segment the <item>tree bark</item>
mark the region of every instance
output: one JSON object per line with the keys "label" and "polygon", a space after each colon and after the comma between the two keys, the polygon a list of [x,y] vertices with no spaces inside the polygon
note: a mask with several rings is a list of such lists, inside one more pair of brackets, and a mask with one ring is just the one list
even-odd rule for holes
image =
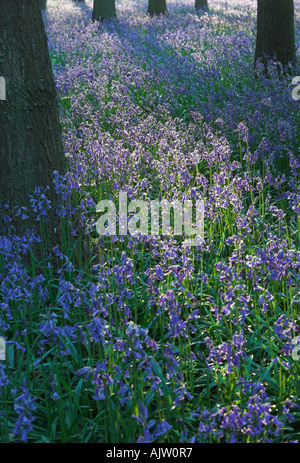
{"label": "tree bark", "polygon": [[95,22],[95,20],[100,21],[102,21],[106,19],[111,19],[115,17],[116,17],[116,15],[115,0],[94,0],[92,17]]}
{"label": "tree bark", "polygon": [[42,10],[46,10],[47,6],[47,0],[40,0],[41,8]]}
{"label": "tree bark", "polygon": [[195,0],[195,9],[207,9],[208,7],[208,1],[206,0]]}
{"label": "tree bark", "polygon": [[[34,193],[35,187],[41,187],[50,186],[46,196],[52,201],[48,224],[49,228],[56,223],[55,207],[56,197],[53,181],[53,171],[57,169],[62,175],[65,171],[65,159],[62,142],[55,84],[48,49],[46,33],[44,27],[40,5],[36,0],[28,0],[20,2],[19,0],[1,1],[0,16],[0,74],[6,79],[6,101],[1,102],[0,121],[1,134],[0,141],[0,206],[9,205],[7,213],[13,215],[13,207],[18,206],[26,206],[30,212],[30,203],[28,195]],[[32,223],[32,213],[27,224],[16,218],[12,221],[18,232],[23,232],[25,227]]]}
{"label": "tree bark", "polygon": [[255,66],[259,58],[266,66],[267,62],[271,59],[278,61],[285,67],[290,62],[295,62],[296,58],[294,19],[294,4],[293,0],[258,0],[257,19],[257,32],[255,56]]}
{"label": "tree bark", "polygon": [[166,0],[149,0],[148,7],[148,14],[152,15],[150,16],[164,14],[166,13]]}

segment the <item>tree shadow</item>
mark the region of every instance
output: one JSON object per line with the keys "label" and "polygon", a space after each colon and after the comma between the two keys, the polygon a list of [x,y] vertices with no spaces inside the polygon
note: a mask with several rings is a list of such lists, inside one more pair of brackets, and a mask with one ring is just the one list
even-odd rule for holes
{"label": "tree shadow", "polygon": [[75,0],[73,0],[73,4],[78,7],[82,9],[81,10],[91,15],[92,17],[92,8],[86,4],[85,0],[81,1]]}

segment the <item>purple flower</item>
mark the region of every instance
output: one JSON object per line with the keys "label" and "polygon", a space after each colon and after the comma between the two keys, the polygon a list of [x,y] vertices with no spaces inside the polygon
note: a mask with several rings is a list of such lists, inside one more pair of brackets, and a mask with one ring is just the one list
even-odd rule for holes
{"label": "purple flower", "polygon": [[36,419],[32,414],[36,407],[35,408],[34,402],[37,400],[29,391],[26,380],[24,378],[24,385],[21,389],[21,392],[19,396],[15,397],[14,402],[14,409],[17,414],[17,421],[13,430],[14,434],[20,436],[21,441],[27,442],[27,434],[33,430],[32,422]]}

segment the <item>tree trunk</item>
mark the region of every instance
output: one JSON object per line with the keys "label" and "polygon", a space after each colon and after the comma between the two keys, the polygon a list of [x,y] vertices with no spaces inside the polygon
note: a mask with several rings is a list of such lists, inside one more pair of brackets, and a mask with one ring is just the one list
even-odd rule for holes
{"label": "tree trunk", "polygon": [[208,7],[208,1],[206,0],[195,0],[195,9],[207,9]]}
{"label": "tree trunk", "polygon": [[293,0],[258,0],[257,19],[257,32],[255,56],[255,65],[258,59],[261,59],[265,66],[270,58],[279,62],[285,67],[290,62],[294,62],[296,58],[294,21],[294,4]]}
{"label": "tree trunk", "polygon": [[148,7],[148,14],[152,15],[150,16],[164,14],[166,13],[166,0],[149,0]]}
{"label": "tree trunk", "polygon": [[95,22],[95,20],[102,21],[106,19],[110,19],[116,17],[116,15],[115,0],[94,0],[92,17]]}
{"label": "tree trunk", "polygon": [[[21,1],[15,0],[1,1],[0,16],[0,73],[6,80],[6,101],[1,102],[0,121],[1,132],[0,143],[0,206],[9,205],[7,213],[13,215],[12,211],[15,206],[31,206],[28,195],[34,193],[35,187],[51,187],[46,196],[53,202],[49,217],[49,228],[56,223],[55,207],[56,197],[53,181],[53,171],[56,170],[63,174],[65,170],[65,158],[63,149],[55,86],[40,5],[34,0]],[[14,218],[14,222],[17,232],[21,232],[32,222],[30,214],[29,221],[25,226],[25,222]]]}
{"label": "tree trunk", "polygon": [[40,0],[41,9],[44,10],[46,10],[47,6],[47,0]]}

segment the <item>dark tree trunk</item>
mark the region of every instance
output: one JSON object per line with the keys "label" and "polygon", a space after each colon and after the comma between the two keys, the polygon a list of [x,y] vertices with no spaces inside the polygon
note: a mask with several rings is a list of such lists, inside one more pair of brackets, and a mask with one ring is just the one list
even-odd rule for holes
{"label": "dark tree trunk", "polygon": [[148,14],[152,15],[156,15],[165,14],[166,12],[166,0],[149,0],[148,7]]}
{"label": "dark tree trunk", "polygon": [[94,0],[92,17],[93,17],[94,22],[95,20],[102,21],[106,19],[111,19],[115,17],[116,17],[116,15],[115,0]]}
{"label": "dark tree trunk", "polygon": [[207,9],[208,7],[208,1],[206,0],[195,0],[195,8],[198,9]]}
{"label": "dark tree trunk", "polygon": [[[30,206],[28,195],[34,193],[35,187],[49,186],[48,197],[53,203],[49,217],[49,226],[56,225],[55,210],[56,197],[53,182],[53,170],[65,173],[65,158],[63,149],[55,86],[40,5],[34,0],[21,1],[15,0],[1,1],[0,16],[0,74],[6,79],[6,101],[1,102],[0,121],[0,205],[9,205],[8,213],[12,213],[14,206]],[[25,226],[24,222],[16,219],[14,223],[18,232],[23,231]],[[30,219],[26,226],[31,223]]]}
{"label": "dark tree trunk", "polygon": [[255,65],[259,58],[266,65],[269,59],[273,59],[280,62],[284,67],[290,62],[294,62],[296,58],[294,20],[294,4],[293,0],[258,0],[257,19],[257,32],[255,58]]}
{"label": "dark tree trunk", "polygon": [[40,0],[40,2],[42,10],[46,10],[47,6],[47,0]]}

